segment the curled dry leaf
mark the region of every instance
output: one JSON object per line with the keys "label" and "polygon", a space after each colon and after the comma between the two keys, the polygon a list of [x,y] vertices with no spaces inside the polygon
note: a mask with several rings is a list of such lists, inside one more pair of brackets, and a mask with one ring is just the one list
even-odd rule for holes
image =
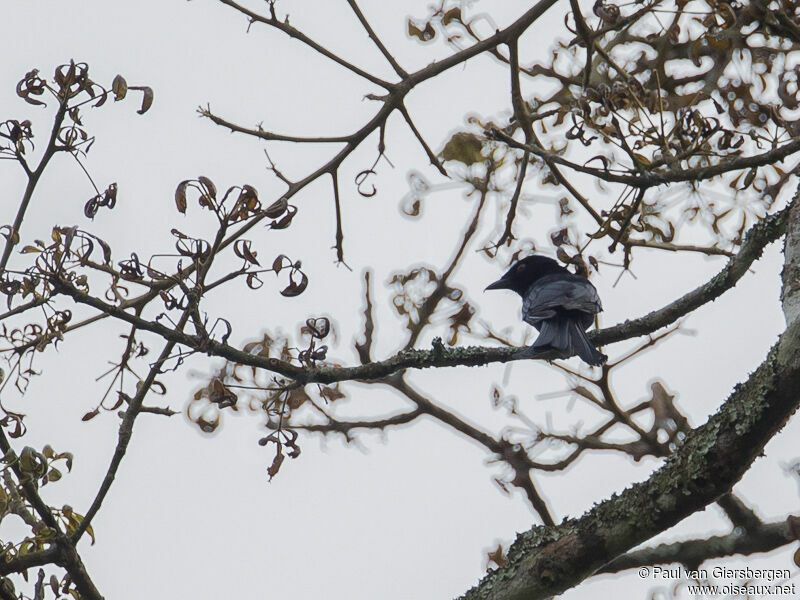
{"label": "curled dry leaf", "polygon": [[420,28],[412,19],[409,19],[407,25],[407,32],[409,37],[415,38],[422,42],[430,42],[435,38],[436,32],[431,22],[426,22],[424,27]]}
{"label": "curled dry leaf", "polygon": [[82,421],[88,421],[96,417],[99,413],[99,409],[95,408],[97,409],[95,409],[84,414],[82,418]]}
{"label": "curled dry leaf", "polygon": [[372,197],[376,195],[377,191],[376,187],[373,184],[370,189],[366,190],[362,189],[362,187],[368,178],[377,173],[372,169],[368,169],[362,171],[356,175],[355,182],[359,194],[364,197]]}
{"label": "curled dry leaf", "polygon": [[283,197],[273,203],[268,207],[264,211],[264,215],[269,218],[275,219],[279,217],[285,213],[288,207],[288,203],[287,199]]}
{"label": "curled dry leaf", "polygon": [[330,320],[326,317],[321,317],[317,318],[310,318],[306,320],[306,327],[308,332],[314,337],[318,339],[324,339],[328,334],[330,330]]}
{"label": "curled dry leaf", "polygon": [[276,474],[277,475],[284,460],[285,456],[282,451],[282,447],[279,442],[277,446],[275,458],[270,466],[267,471],[268,473],[270,482]]}
{"label": "curled dry leaf", "polygon": [[190,184],[190,180],[184,180],[177,186],[175,194],[175,200],[177,208],[180,213],[185,214],[187,209],[187,205],[186,190],[189,184]]}
{"label": "curled dry leaf", "polygon": [[[308,284],[308,278],[304,273],[297,268],[292,268],[290,275],[290,284],[279,293],[286,297],[294,297],[300,295],[306,288]],[[299,272],[300,277],[300,281],[295,281],[294,275]]]}
{"label": "curled dry leaf", "polygon": [[244,260],[248,263],[261,266],[256,257],[258,252],[251,251],[251,241],[241,239],[234,242],[234,251],[236,255]]}
{"label": "curled dry leaf", "polygon": [[132,86],[128,89],[138,90],[143,92],[143,97],[141,107],[136,112],[141,115],[149,110],[153,103],[154,97],[154,93],[151,87],[145,86]]}
{"label": "curled dry leaf", "polygon": [[113,209],[116,203],[117,191],[117,184],[112,182],[104,192],[96,195],[87,202],[84,207],[84,213],[88,218],[93,219],[100,207],[106,207],[110,209]]}
{"label": "curled dry leaf", "polygon": [[213,199],[216,199],[217,194],[217,190],[215,184],[207,177],[200,175],[197,180],[200,184],[203,193]]}
{"label": "curled dry leaf", "polygon": [[292,262],[286,255],[280,254],[274,260],[272,266],[273,271],[277,274],[281,271],[284,266],[284,260],[288,262],[287,266],[291,266]]}
{"label": "curled dry leaf", "polygon": [[291,205],[287,205],[286,212],[283,217],[278,220],[272,222],[269,226],[273,229],[284,229],[288,227],[293,219],[297,212],[297,208]]}
{"label": "curled dry leaf", "polygon": [[118,74],[113,80],[112,85],[112,89],[114,96],[115,102],[123,99],[127,96],[128,87],[127,83],[124,77]]}

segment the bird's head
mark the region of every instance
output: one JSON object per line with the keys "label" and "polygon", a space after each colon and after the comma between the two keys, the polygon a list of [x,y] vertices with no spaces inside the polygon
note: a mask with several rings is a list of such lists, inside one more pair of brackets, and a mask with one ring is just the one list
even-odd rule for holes
{"label": "bird's head", "polygon": [[549,274],[569,272],[554,260],[545,256],[531,255],[517,262],[498,280],[487,286],[484,290],[508,289],[516,292],[521,295],[539,278]]}

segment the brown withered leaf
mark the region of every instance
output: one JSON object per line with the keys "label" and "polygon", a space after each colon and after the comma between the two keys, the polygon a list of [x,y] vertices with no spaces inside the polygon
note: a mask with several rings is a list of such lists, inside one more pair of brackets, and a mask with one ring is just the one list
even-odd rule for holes
{"label": "brown withered leaf", "polygon": [[442,16],[441,23],[445,26],[449,25],[452,21],[461,22],[461,7],[453,7],[445,12]]}
{"label": "brown withered leaf", "polygon": [[310,318],[306,320],[306,325],[303,329],[303,333],[308,333],[318,339],[324,339],[328,334],[330,330],[330,320],[326,317],[320,317],[318,318]]}
{"label": "brown withered leaf", "polygon": [[319,390],[320,396],[324,398],[328,402],[333,402],[339,399],[345,398],[347,396],[337,387],[321,386]]}
{"label": "brown withered leaf", "polygon": [[745,176],[743,184],[740,190],[744,190],[750,187],[754,181],[759,167],[755,166],[748,171],[746,176]]}
{"label": "brown withered leaf", "polygon": [[154,93],[151,87],[145,86],[132,86],[128,89],[142,91],[143,93],[143,97],[141,107],[136,112],[141,115],[147,112],[151,107],[153,103],[154,97]]}
{"label": "brown withered leaf", "polygon": [[97,409],[95,409],[84,414],[82,418],[82,421],[88,421],[96,417],[99,413],[99,409],[95,408]]}
{"label": "brown withered leaf", "polygon": [[447,343],[449,345],[453,345],[457,344],[459,332],[463,330],[471,332],[470,322],[475,313],[475,309],[466,301],[459,309],[458,311],[447,317],[450,322],[449,327],[451,331],[451,336]]}
{"label": "brown withered leaf", "polygon": [[554,246],[561,246],[565,244],[570,244],[569,230],[566,227],[550,234],[551,240]]}
{"label": "brown withered leaf", "polygon": [[[301,271],[299,269],[293,268],[290,274],[290,284],[279,293],[286,297],[294,297],[300,295],[306,288],[308,284],[308,277]],[[295,281],[294,277],[295,273],[300,273],[300,281]]]}
{"label": "brown withered leaf", "polygon": [[19,414],[13,413],[8,415],[0,422],[4,427],[8,427],[8,421],[11,420],[14,422],[14,429],[8,433],[8,436],[14,439],[17,439],[21,437],[26,433],[27,429],[23,422],[23,416]]}
{"label": "brown withered leaf", "polygon": [[[258,195],[256,189],[246,183],[241,187],[239,195],[229,217],[233,221],[243,220],[251,216],[260,210],[260,203],[258,199]],[[228,194],[226,192],[226,199]],[[233,188],[228,191],[230,192]]]}
{"label": "brown withered leaf", "polygon": [[454,133],[446,143],[440,154],[442,160],[460,162],[468,166],[478,163],[483,162],[485,158],[482,153],[482,141],[473,133],[463,131]]}
{"label": "brown withered leaf", "polygon": [[487,569],[493,562],[496,566],[501,568],[508,564],[508,559],[504,550],[502,544],[498,544],[494,550],[487,553]]}
{"label": "brown withered leaf", "polygon": [[202,416],[198,417],[195,421],[196,425],[200,428],[202,432],[207,433],[212,433],[219,427],[220,423],[220,416],[218,413],[213,421],[209,420]]}
{"label": "brown withered leaf", "polygon": [[177,208],[180,213],[185,214],[187,209],[187,203],[186,190],[189,184],[190,184],[190,180],[184,180],[177,186],[175,194],[175,200]]}
{"label": "brown withered leaf", "polygon": [[43,94],[46,88],[46,84],[44,80],[38,76],[39,70],[33,69],[25,74],[25,75],[18,83],[16,89],[17,95],[22,98],[26,102],[32,105],[46,106],[45,103],[30,96],[39,96]]}
{"label": "brown withered leaf", "polygon": [[412,19],[408,19],[407,28],[407,32],[409,36],[417,39],[422,42],[429,42],[433,40],[436,34],[435,30],[430,22],[425,23],[424,28],[420,28]]}
{"label": "brown withered leaf", "polygon": [[277,275],[281,271],[284,266],[283,261],[285,260],[291,265],[291,261],[286,255],[280,254],[273,260],[272,268]]}
{"label": "brown withered leaf", "polygon": [[281,447],[280,442],[277,446],[276,454],[271,465],[267,470],[269,477],[270,482],[274,476],[278,473],[283,462],[285,457],[282,450],[282,445]]}
{"label": "brown withered leaf", "polygon": [[296,388],[289,391],[286,401],[287,406],[291,409],[294,410],[298,408],[307,401],[311,400],[309,396],[305,389],[301,387],[302,388]]}
{"label": "brown withered leaf", "polygon": [[273,229],[284,229],[288,227],[291,223],[293,219],[297,212],[297,208],[291,205],[287,205],[286,213],[284,215],[281,219],[272,222],[269,226]]}
{"label": "brown withered leaf", "polygon": [[415,199],[412,203],[410,207],[403,206],[402,210],[407,216],[412,217],[416,217],[420,215],[421,203],[420,199]]}
{"label": "brown withered leaf", "polygon": [[217,190],[215,185],[212,180],[207,177],[200,175],[197,180],[200,184],[204,195],[208,195],[212,199],[216,199],[217,195]]}
{"label": "brown withered leaf", "polygon": [[264,211],[264,215],[269,218],[275,219],[279,217],[285,213],[288,207],[288,201],[283,197],[278,200],[274,202],[268,207]]}
{"label": "brown withered leaf", "polygon": [[261,266],[256,257],[257,253],[250,250],[251,241],[241,239],[234,242],[234,251],[236,255],[251,264]]}
{"label": "brown withered leaf", "polygon": [[264,282],[260,279],[256,273],[248,273],[246,279],[246,283],[250,289],[254,290],[259,289],[263,286]]}
{"label": "brown withered leaf", "polygon": [[232,407],[235,408],[238,400],[237,395],[224,385],[220,379],[215,377],[209,385],[208,394],[209,401],[217,405],[221,409]]}
{"label": "brown withered leaf", "polygon": [[112,89],[114,96],[115,101],[121,100],[125,98],[127,94],[128,88],[127,82],[123,76],[118,74],[113,80],[112,85]]}

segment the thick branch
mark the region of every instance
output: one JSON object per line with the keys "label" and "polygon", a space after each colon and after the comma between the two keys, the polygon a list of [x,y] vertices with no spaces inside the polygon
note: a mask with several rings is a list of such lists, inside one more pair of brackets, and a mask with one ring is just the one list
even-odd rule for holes
{"label": "thick branch", "polygon": [[615,559],[601,568],[597,573],[615,573],[625,570],[649,565],[679,563],[691,570],[696,569],[706,561],[718,558],[728,557],[736,554],[747,555],[762,552],[768,552],[793,542],[794,538],[791,534],[787,520],[763,525],[756,529],[743,533],[734,532],[727,535],[664,544],[627,553]]}
{"label": "thick branch", "polygon": [[491,573],[463,597],[467,600],[532,600],[559,594],[588,577],[620,554],[674,525],[728,491],[746,471],[768,442],[796,410],[800,401],[796,391],[800,385],[800,321],[793,324],[770,351],[766,359],[745,384],[738,386],[722,407],[707,423],[690,434],[683,445],[645,482],[634,485],[617,496],[603,502],[579,518],[569,520],[557,527],[537,527],[519,536],[509,552],[509,565]]}
{"label": "thick branch", "polygon": [[31,568],[51,564],[61,564],[61,558],[57,546],[54,545],[46,549],[26,554],[18,555],[9,560],[3,559],[0,563],[0,576],[4,576],[15,573],[21,573]]}
{"label": "thick branch", "polygon": [[[590,576],[624,552],[674,525],[727,493],[762,453],[764,447],[785,424],[800,405],[800,319],[794,319],[758,368],[744,384],[737,385],[725,403],[704,425],[691,432],[682,444],[650,478],[601,503],[579,518],[566,521],[557,527],[536,527],[519,536],[509,552],[509,564],[489,574],[474,588],[465,594],[465,600],[533,600],[559,594]],[[787,285],[800,267],[800,255],[795,248],[786,248],[783,301],[790,304],[800,292],[799,287]],[[800,203],[794,202],[780,213],[784,228],[794,231],[800,228]]]}
{"label": "thick branch", "polygon": [[[265,369],[293,379],[301,384],[314,383],[330,383],[349,380],[379,380],[408,368],[421,369],[435,367],[476,366],[497,362],[507,362],[532,358],[526,348],[460,347],[448,348],[436,340],[431,350],[407,349],[385,360],[357,366],[345,367],[323,366],[304,368],[276,358],[253,355],[214,340],[187,334],[141,318],[113,305],[83,293],[66,281],[57,283],[58,292],[71,296],[76,302],[91,306],[104,313],[135,325],[140,329],[155,333],[166,339],[208,354],[225,358],[236,363]],[[639,318],[590,333],[589,338],[600,346],[648,334],[668,325],[703,305],[712,301],[734,286],[761,254],[766,245],[782,236],[786,229],[787,208],[768,217],[750,229],[737,255],[711,280],[664,307]],[[547,353],[537,354],[536,359],[549,360],[556,358]]]}

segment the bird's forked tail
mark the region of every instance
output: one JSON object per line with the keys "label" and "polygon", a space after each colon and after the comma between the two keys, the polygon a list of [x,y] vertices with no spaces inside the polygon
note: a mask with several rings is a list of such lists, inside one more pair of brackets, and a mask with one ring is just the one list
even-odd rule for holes
{"label": "bird's forked tail", "polygon": [[599,366],[606,362],[607,356],[597,350],[588,338],[583,328],[575,320],[561,316],[557,316],[542,321],[540,334],[532,346],[532,350],[536,353],[552,350],[559,352],[563,358],[577,355],[585,362],[594,366]]}

